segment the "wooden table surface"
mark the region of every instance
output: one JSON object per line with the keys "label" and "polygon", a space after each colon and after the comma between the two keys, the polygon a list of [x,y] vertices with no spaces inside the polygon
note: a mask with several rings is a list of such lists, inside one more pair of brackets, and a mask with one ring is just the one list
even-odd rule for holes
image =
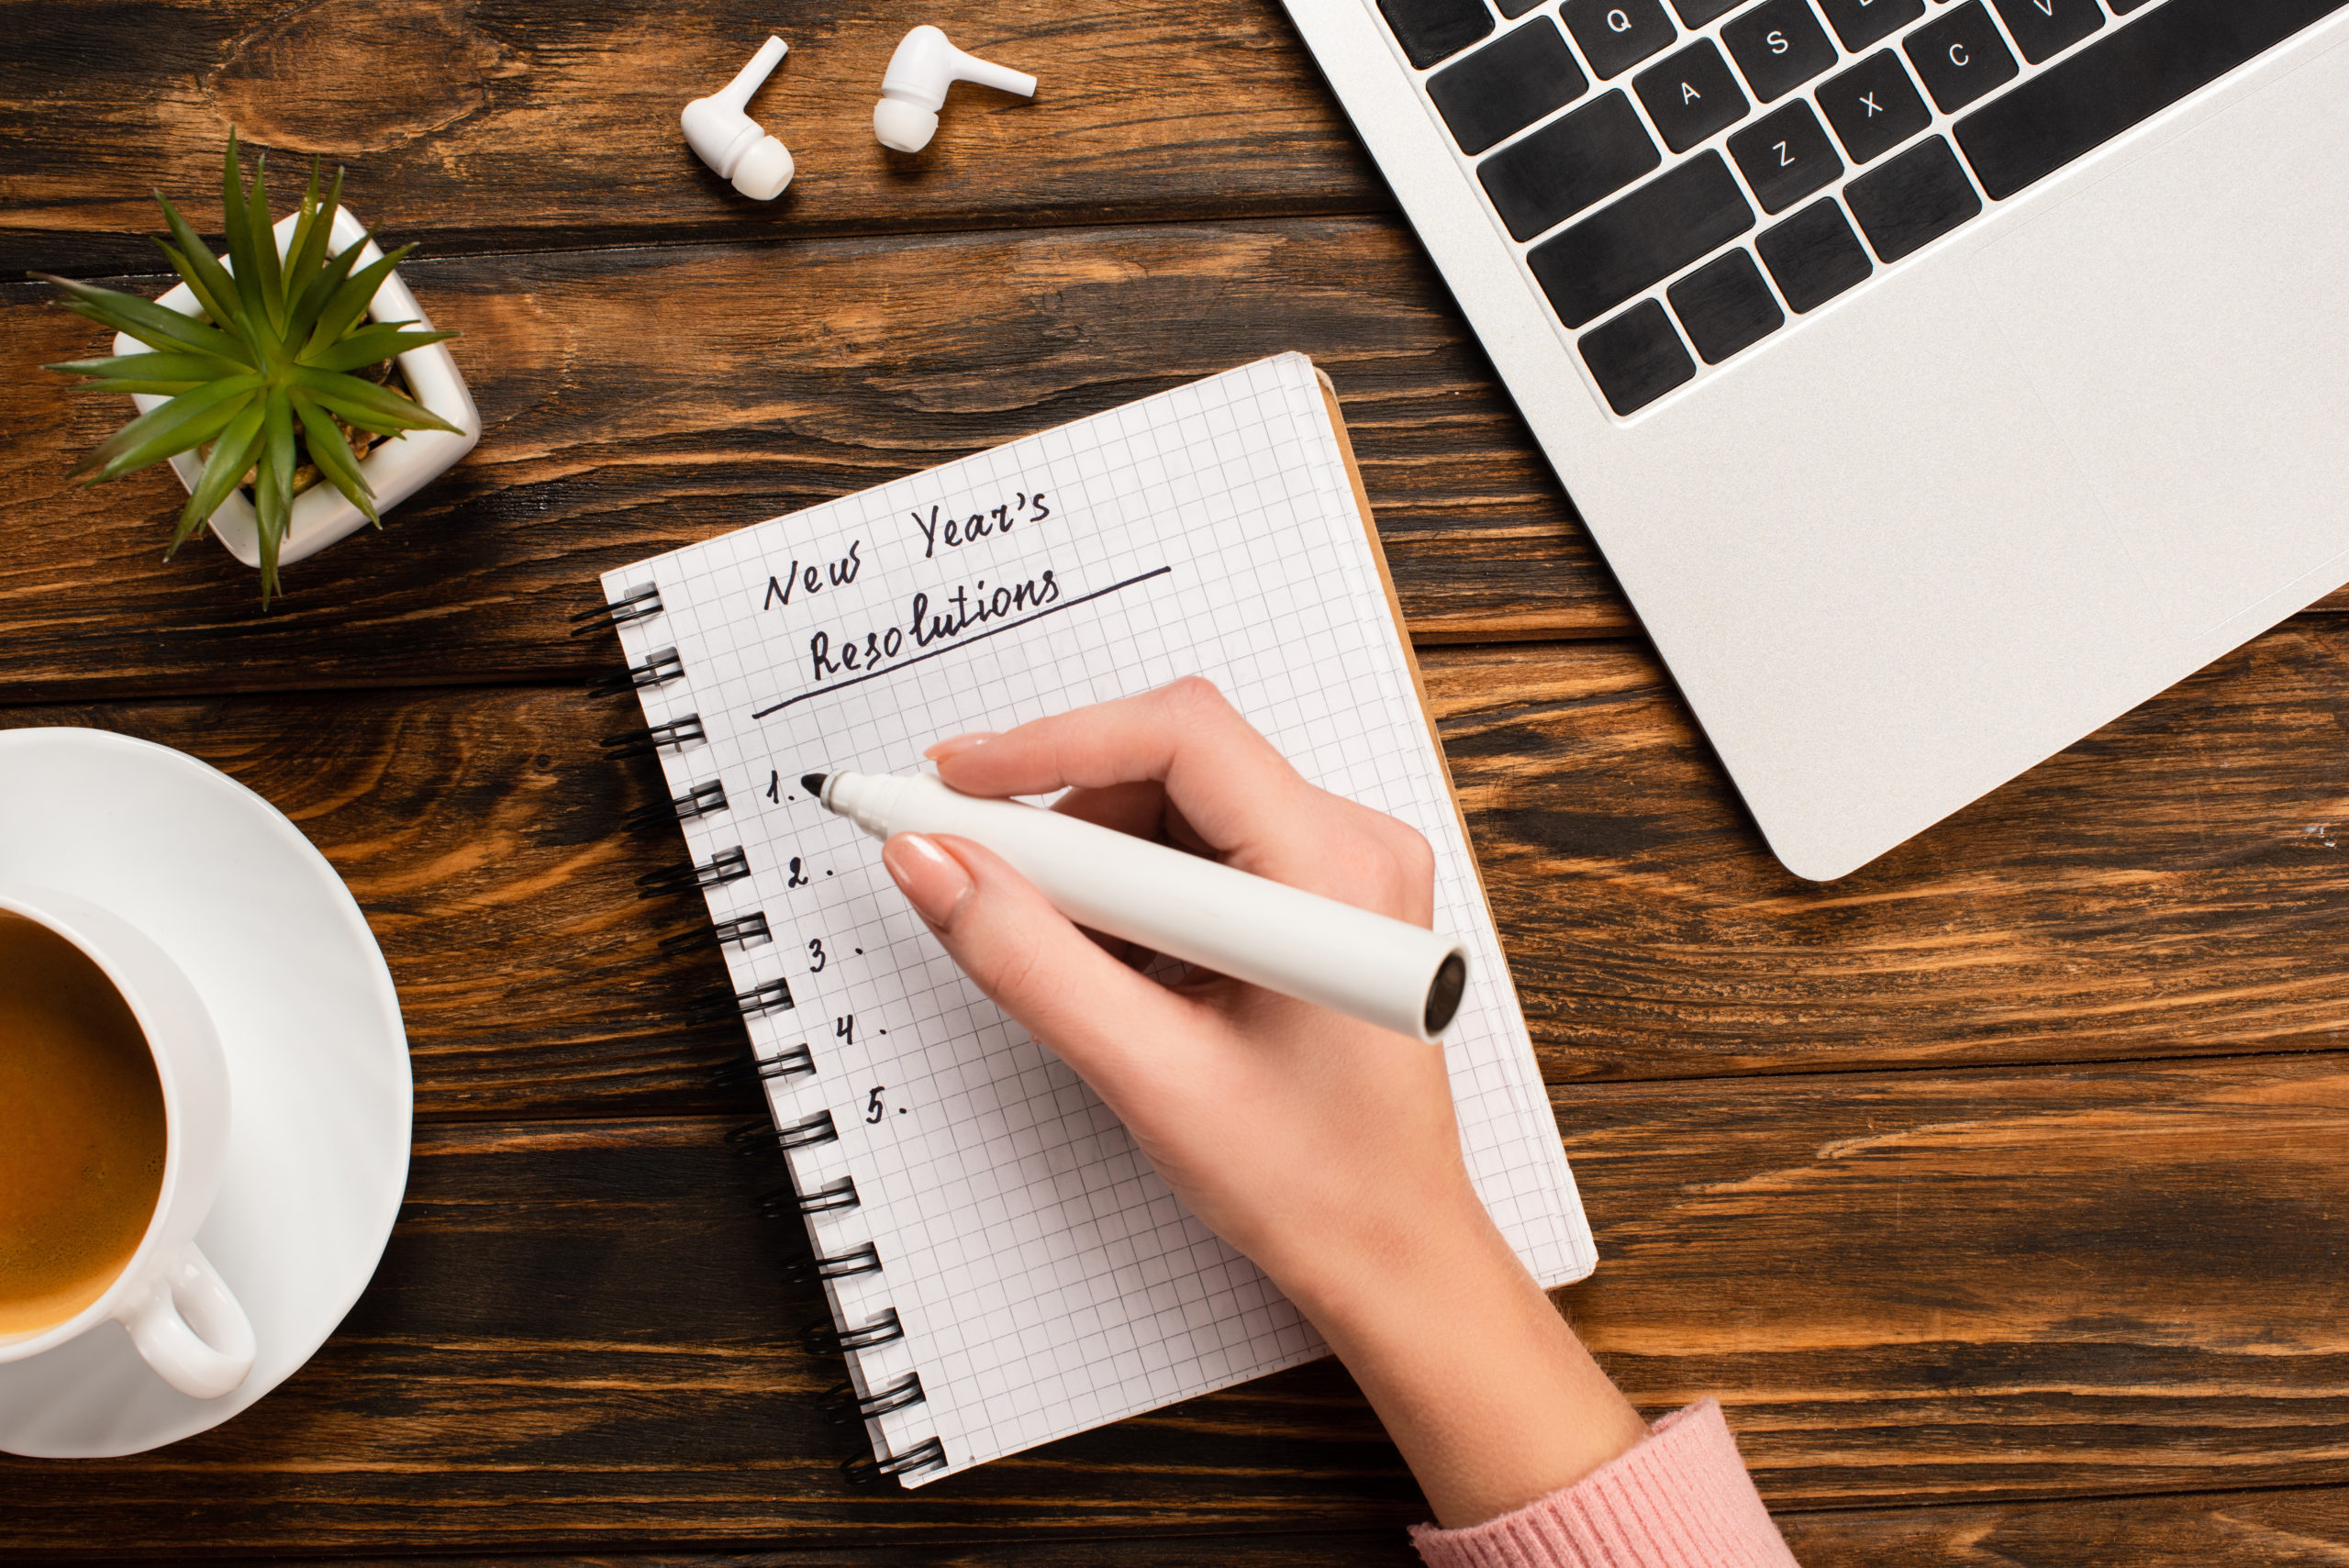
{"label": "wooden table surface", "polygon": [[[811,1407],[840,1365],[802,1346],[819,1300],[784,1272],[805,1242],[754,1218],[751,1199],[782,1181],[721,1146],[756,1101],[709,1081],[740,1033],[683,1022],[721,970],[659,948],[698,912],[638,902],[631,879],[677,855],[618,828],[659,780],[596,755],[629,705],[583,697],[617,644],[562,635],[601,571],[1286,349],[1309,352],[1339,385],[1602,1263],[1558,1301],[1643,1409],[1718,1394],[1796,1551],[1809,1565],[2340,1563],[2349,1532],[2349,597],[2301,615],[1841,884],[1802,884],[1771,859],[1275,0],[943,0],[919,15],[845,0],[788,7],[512,0],[21,0],[0,11],[0,726],[93,725],[186,749],[289,813],[349,881],[390,960],[411,1034],[418,1116],[408,1198],[373,1285],[310,1366],[228,1426],[151,1455],[74,1464],[0,1459],[0,1558],[538,1559],[639,1564],[1402,1564],[1418,1492],[1344,1373],[1324,1362],[1031,1451],[908,1495],[840,1485],[854,1440]],[[288,171],[314,151],[349,165],[348,203],[392,239],[425,242],[405,274],[454,345],[488,428],[470,458],[366,535],[288,571],[289,597],[263,615],[252,575],[207,541],[158,560],[180,492],[161,471],[84,493],[66,471],[124,412],[31,368],[102,350],[24,270],[119,278],[154,293],[157,185],[216,231],[219,150],[231,122]],[[893,161],[870,138],[869,103],[896,38],[921,19],[1044,82],[1032,106],[963,88],[926,158]],[[753,107],[803,171],[783,201],[749,204],[690,160],[674,118],[774,29],[794,51]]]}

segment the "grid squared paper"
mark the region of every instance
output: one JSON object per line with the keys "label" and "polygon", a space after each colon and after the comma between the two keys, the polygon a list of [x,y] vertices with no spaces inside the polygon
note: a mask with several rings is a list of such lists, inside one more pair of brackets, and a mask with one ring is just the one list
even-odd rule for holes
{"label": "grid squared paper", "polygon": [[[922,1398],[866,1421],[876,1456],[902,1455],[936,1437],[946,1462],[900,1479],[913,1486],[979,1462],[1315,1358],[1326,1347],[1262,1273],[1183,1207],[1083,1081],[965,980],[896,891],[870,839],[798,789],[804,771],[911,771],[925,745],[1205,674],[1313,783],[1410,822],[1436,849],[1436,926],[1464,936],[1472,959],[1470,991],[1445,1045],[1468,1170],[1505,1235],[1544,1285],[1586,1275],[1596,1256],[1472,860],[1313,367],[1301,354],[1269,359],[888,484],[606,573],[607,598],[656,584],[662,611],[619,629],[631,665],[674,647],[684,676],[640,693],[649,725],[698,714],[707,739],[661,757],[673,795],[721,781],[729,807],[684,826],[696,862],[740,847],[751,875],[707,890],[713,921],[764,913],[772,940],[724,951],[738,991],[785,979],[793,1005],[746,1020],[760,1058],[806,1046],[817,1068],[767,1084],[778,1127],[829,1114],[837,1136],[788,1155],[800,1194],[850,1178],[859,1203],[807,1220],[819,1256],[873,1247],[882,1267],[826,1284],[836,1323],[849,1330],[895,1309],[904,1336],[846,1358],[860,1395],[881,1395],[918,1374]],[[917,594],[931,633],[961,587],[965,604],[1006,612],[920,644],[909,633]]]}

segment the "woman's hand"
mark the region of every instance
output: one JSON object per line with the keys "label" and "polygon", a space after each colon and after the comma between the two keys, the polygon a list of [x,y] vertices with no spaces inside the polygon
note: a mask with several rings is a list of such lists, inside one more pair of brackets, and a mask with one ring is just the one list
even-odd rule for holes
{"label": "woman's hand", "polygon": [[[1645,1428],[1582,1351],[1495,1229],[1465,1173],[1442,1049],[1219,976],[1162,986],[1071,924],[1001,859],[964,839],[899,834],[883,851],[890,873],[952,955],[989,996],[1073,1066],[1123,1120],[1160,1175],[1204,1221],[1258,1263],[1305,1312],[1363,1383],[1447,1525],[1489,1518],[1566,1484],[1638,1440]],[[1056,809],[1217,858],[1252,873],[1426,927],[1432,917],[1432,852],[1408,825],[1311,786],[1203,680],[1192,677],[1154,692],[1033,722],[999,736],[962,736],[931,748],[945,783],[968,794],[1002,797],[1069,790]]]}

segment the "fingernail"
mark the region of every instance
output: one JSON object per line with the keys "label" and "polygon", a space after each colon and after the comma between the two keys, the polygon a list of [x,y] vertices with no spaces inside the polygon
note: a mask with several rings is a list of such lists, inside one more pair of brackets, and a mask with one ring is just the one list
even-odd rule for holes
{"label": "fingernail", "polygon": [[903,832],[888,840],[883,851],[884,864],[918,914],[941,931],[948,930],[975,886],[965,868],[928,836]]}
{"label": "fingernail", "polygon": [[928,748],[924,753],[925,757],[934,762],[941,762],[978,748],[996,737],[996,732],[972,732],[938,741]]}

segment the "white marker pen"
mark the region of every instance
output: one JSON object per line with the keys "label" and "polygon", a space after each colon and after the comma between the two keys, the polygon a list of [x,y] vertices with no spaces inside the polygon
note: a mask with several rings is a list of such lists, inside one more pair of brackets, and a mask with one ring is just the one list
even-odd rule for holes
{"label": "white marker pen", "polygon": [[808,773],[800,782],[818,802],[883,840],[898,832],[957,835],[985,845],[1022,873],[1062,912],[1083,926],[1236,979],[1326,1007],[1426,1042],[1437,1041],[1458,1010],[1466,983],[1466,951],[1449,937],[1241,871],[1173,848],[1022,803],[962,795],[932,774],[907,775]]}

